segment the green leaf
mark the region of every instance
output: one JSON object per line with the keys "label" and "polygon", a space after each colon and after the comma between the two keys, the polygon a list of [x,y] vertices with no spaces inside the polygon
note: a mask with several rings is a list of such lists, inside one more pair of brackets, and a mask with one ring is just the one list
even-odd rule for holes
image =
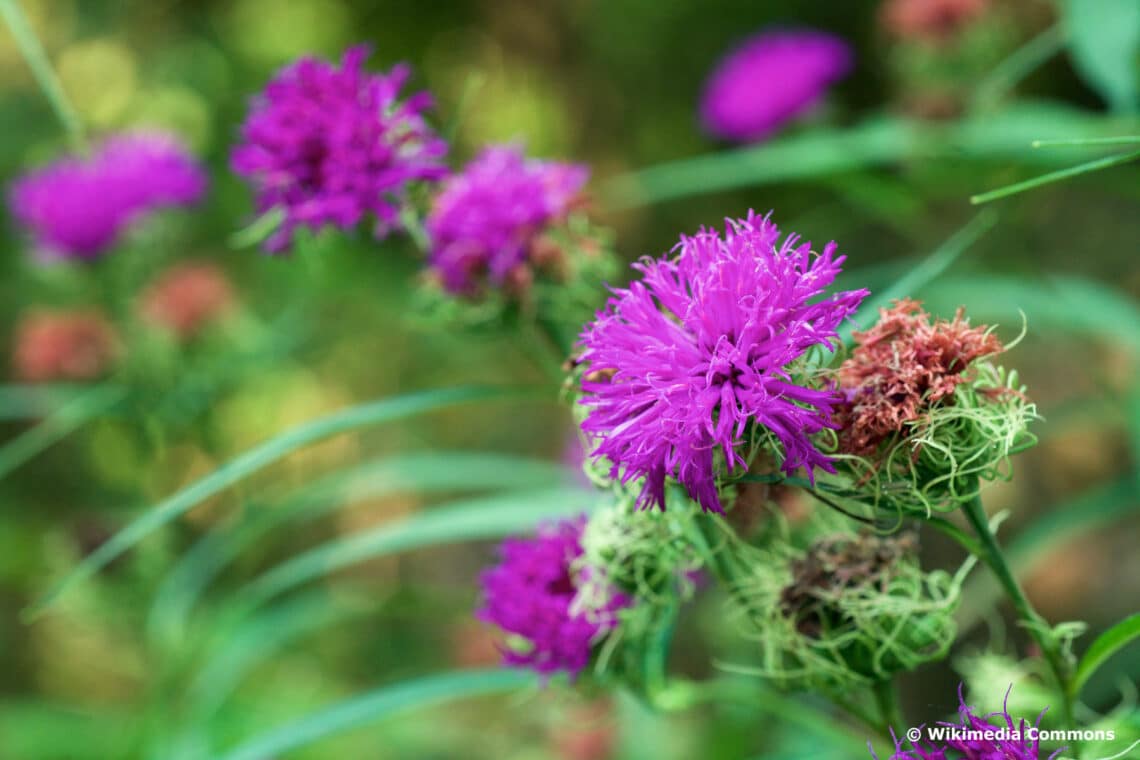
{"label": "green leaf", "polygon": [[126,389],[110,386],[100,386],[89,390],[74,397],[41,422],[0,447],[0,479],[80,428],[85,424],[103,414],[120,402],[126,395]]}
{"label": "green leaf", "polygon": [[1136,0],[1064,0],[1063,5],[1065,23],[1067,27],[1070,52],[1076,69],[1092,88],[1098,91],[1113,109],[1124,112],[1135,112],[1140,106],[1140,5]]}
{"label": "green leaf", "polygon": [[276,207],[262,214],[247,226],[231,235],[229,239],[229,246],[234,249],[240,249],[255,246],[261,243],[276,231],[284,221],[286,215],[284,209]]}
{"label": "green leaf", "polygon": [[90,390],[90,386],[59,384],[35,384],[31,385],[0,385],[0,420],[12,420],[35,419],[47,416],[86,391]]}
{"label": "green leaf", "polygon": [[1077,697],[1085,683],[1107,660],[1126,646],[1140,638],[1140,612],[1118,623],[1100,635],[1088,649],[1079,662],[1071,684],[1071,695]]}
{"label": "green leaf", "polygon": [[1033,189],[1046,184],[1060,181],[1095,171],[1103,170],[1135,161],[1140,159],[1140,151],[1132,152],[1098,159],[1043,175],[987,192],[971,196],[970,200],[972,204],[978,205]]}
{"label": "green leaf", "polygon": [[156,595],[147,626],[152,637],[178,637],[185,626],[185,620],[202,591],[226,564],[239,556],[241,551],[275,528],[324,515],[347,502],[378,499],[395,493],[410,492],[425,494],[507,489],[535,488],[556,483],[566,478],[567,470],[559,464],[515,456],[475,452],[437,452],[433,453],[412,453],[369,461],[326,477],[305,487],[280,504],[264,508],[254,505],[248,519],[231,530],[211,532],[198,541],[171,571]]}
{"label": "green leaf", "polygon": [[257,604],[304,583],[359,562],[398,552],[450,542],[496,538],[530,530],[550,519],[590,511],[593,492],[577,488],[560,488],[509,494],[461,501],[448,506],[434,508],[363,533],[335,539],[285,562],[256,579],[240,592],[252,604]]}
{"label": "green leaf", "polygon": [[403,712],[463,699],[509,692],[534,686],[538,680],[526,671],[488,670],[461,671],[426,677],[378,689],[282,726],[252,739],[220,756],[220,760],[263,760],[315,742],[327,736]]}
{"label": "green leaf", "polygon": [[328,437],[353,430],[411,417],[452,406],[483,400],[501,399],[529,392],[516,389],[485,387],[461,387],[425,391],[355,406],[298,426],[264,443],[223,465],[212,473],[166,499],[127,526],[85,558],[49,592],[25,611],[25,617],[34,618],[70,587],[90,577],[151,533],[174,520],[201,502],[291,453]]}

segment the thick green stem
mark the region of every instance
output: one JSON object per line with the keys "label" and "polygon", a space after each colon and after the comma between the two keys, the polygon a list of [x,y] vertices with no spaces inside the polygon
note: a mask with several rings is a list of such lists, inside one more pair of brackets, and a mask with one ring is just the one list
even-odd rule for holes
{"label": "thick green stem", "polygon": [[889,733],[890,729],[901,734],[906,728],[899,705],[897,691],[892,680],[879,680],[874,682],[873,689],[875,700],[882,718],[882,721]]}
{"label": "thick green stem", "polygon": [[0,14],[8,25],[20,51],[38,84],[64,127],[74,148],[80,150],[84,149],[86,143],[81,121],[69,102],[41,44],[31,27],[17,0],[0,0]]}
{"label": "thick green stem", "polygon": [[980,546],[979,558],[988,565],[1012,602],[1019,620],[1039,646],[1056,682],[1064,725],[1068,728],[1074,727],[1072,702],[1069,687],[1071,669],[1062,652],[1060,645],[1047,623],[1035,609],[1025,595],[1008,564],[990,526],[979,495],[964,504],[963,512],[979,538]]}

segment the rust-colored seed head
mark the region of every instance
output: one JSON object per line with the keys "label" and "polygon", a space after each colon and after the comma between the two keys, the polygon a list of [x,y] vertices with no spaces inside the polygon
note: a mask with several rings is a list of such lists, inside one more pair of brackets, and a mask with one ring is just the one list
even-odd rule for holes
{"label": "rust-colored seed head", "polygon": [[146,289],[141,298],[140,313],[146,322],[170,331],[182,340],[191,338],[209,324],[217,320],[233,307],[235,299],[229,279],[216,265],[206,262],[190,262],[171,267]]}
{"label": "rust-colored seed head", "polygon": [[14,343],[13,369],[17,377],[27,382],[73,381],[85,381],[99,378],[111,368],[120,352],[118,339],[114,329],[101,313],[95,310],[77,310],[73,311],[35,311],[25,316],[17,327]]}
{"label": "rust-colored seed head", "polygon": [[881,22],[888,32],[897,38],[934,43],[943,43],[951,39],[963,29],[984,15],[989,8],[990,0],[886,0],[881,7]]}

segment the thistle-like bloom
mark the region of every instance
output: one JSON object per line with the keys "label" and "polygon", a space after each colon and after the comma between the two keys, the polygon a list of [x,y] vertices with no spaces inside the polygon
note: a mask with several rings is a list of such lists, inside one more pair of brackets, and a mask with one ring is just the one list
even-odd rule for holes
{"label": "thistle-like bloom", "polygon": [[[1023,718],[1015,722],[1005,706],[1001,711],[982,716],[975,714],[965,702],[959,686],[959,711],[960,723],[941,722],[937,724],[955,733],[940,746],[896,740],[896,752],[887,760],[1054,760],[1067,748],[1063,747],[1044,758],[1040,754],[1039,740],[1030,738],[1030,724]],[[1043,712],[1034,725],[1039,726]],[[910,744],[911,749],[905,749],[903,744]],[[995,723],[990,721],[994,718],[1000,719]],[[872,750],[872,757],[878,758]],[[991,738],[986,738],[987,732]]]}
{"label": "thistle-like bloom", "polygon": [[770,136],[787,122],[809,110],[821,100],[829,86],[848,75],[853,66],[853,54],[849,45],[842,39],[824,32],[810,29],[792,29],[763,32],[749,39],[722,60],[705,85],[701,107],[702,122],[708,132],[718,137],[739,142],[758,141]]}
{"label": "thistle-like bloom", "polygon": [[399,94],[411,71],[402,64],[387,74],[369,74],[362,69],[370,49],[357,45],[346,52],[339,66],[306,56],[281,70],[256,100],[242,130],[243,143],[232,152],[231,168],[254,184],[258,212],[279,209],[285,213],[283,223],[265,244],[270,252],[280,252],[290,247],[294,231],[299,225],[315,230],[329,224],[345,230],[357,226],[369,212],[375,217],[377,238],[399,224],[399,206],[411,181],[439,179],[447,172],[442,162],[447,146],[425,122],[422,113],[433,105],[431,95],[423,91],[400,101]]}
{"label": "thistle-like bloom", "polygon": [[182,340],[190,339],[210,323],[218,319],[233,306],[235,300],[232,287],[224,272],[211,262],[182,262],[167,270],[144,291],[139,306],[140,314],[146,322],[169,331]]}
{"label": "thistle-like bloom", "polygon": [[582,572],[576,561],[582,556],[581,535],[587,521],[585,516],[541,528],[533,539],[509,539],[500,546],[501,563],[481,574],[485,605],[475,613],[479,619],[496,625],[504,631],[527,640],[525,649],[508,648],[504,652],[505,662],[510,665],[528,667],[544,675],[563,670],[573,678],[588,665],[593,643],[617,624],[616,612],[631,601],[621,593],[610,594],[606,604],[586,610],[577,601]]}
{"label": "thistle-like bloom", "polygon": [[206,173],[174,137],[160,132],[137,132],[111,137],[98,147],[89,158],[67,157],[21,178],[12,187],[10,202],[13,214],[33,234],[46,256],[71,259],[94,259],[106,252],[128,226],[146,214],[164,207],[192,205],[203,195],[207,185]]}
{"label": "thistle-like bloom", "polygon": [[881,443],[903,430],[905,425],[918,419],[932,405],[953,395],[956,388],[970,378],[968,368],[974,360],[1004,351],[1001,341],[985,326],[971,327],[961,308],[952,320],[931,320],[918,301],[901,298],[889,309],[881,309],[879,322],[867,331],[853,333],[857,345],[839,369],[840,384],[850,401],[839,411],[843,426],[840,441],[843,451],[863,455],[873,454]]}
{"label": "thistle-like bloom", "polygon": [[588,171],[584,166],[550,161],[528,160],[518,146],[505,145],[486,148],[460,173],[448,178],[433,204],[425,225],[431,241],[430,265],[447,291],[454,293],[473,293],[485,278],[494,286],[500,286],[531,259],[542,255],[537,245],[544,229],[564,218],[588,178]]}
{"label": "thistle-like bloom", "polygon": [[72,381],[93,380],[105,374],[117,358],[120,348],[115,330],[100,312],[93,310],[70,311],[35,311],[24,317],[17,327],[14,339],[13,368],[17,377],[27,382]]}
{"label": "thistle-like bloom", "polygon": [[645,477],[638,506],[664,505],[666,475],[676,478],[707,511],[721,512],[714,455],[719,450],[729,471],[746,463],[738,449],[754,425],[766,428],[783,447],[782,467],[786,473],[801,467],[834,471],[827,457],[814,446],[811,435],[835,426],[830,415],[841,399],[836,390],[807,387],[794,383],[788,367],[813,347],[835,345],[838,325],[855,311],[868,291],[844,291],[817,301],[840,271],[843,260],[832,241],[818,254],[792,234],[781,243],[777,225],[750,212],[745,220],[726,220],[725,236],[710,228],[680,239],[675,258],[644,259],[633,267],[643,276],[627,288],[614,290],[614,296],[582,334],[583,404],[590,408],[581,428],[597,443],[592,456],[610,461],[613,475],[625,482]]}

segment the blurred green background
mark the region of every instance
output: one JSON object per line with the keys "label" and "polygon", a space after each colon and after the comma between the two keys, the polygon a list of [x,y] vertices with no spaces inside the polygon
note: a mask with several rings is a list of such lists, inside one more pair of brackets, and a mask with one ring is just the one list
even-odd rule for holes
{"label": "blurred green background", "polygon": [[[811,240],[839,240],[849,285],[885,287],[976,216],[968,196],[1105,153],[1102,149],[1030,149],[1031,139],[1137,134],[1140,125],[1126,102],[1114,102],[1056,27],[1066,12],[1045,0],[995,0],[977,24],[951,43],[901,40],[883,28],[878,2],[503,0],[419,3],[318,0],[207,2],[26,0],[23,4],[83,122],[96,134],[144,124],[172,128],[209,163],[212,185],[203,207],[149,224],[97,267],[39,266],[8,215],[4,217],[0,310],[6,351],[22,314],[37,306],[101,305],[119,324],[136,358],[121,381],[137,389],[129,401],[91,411],[68,389],[29,395],[14,383],[4,387],[0,441],[0,759],[178,757],[173,747],[209,754],[325,705],[403,678],[497,661],[491,634],[471,620],[478,570],[492,558],[491,543],[447,546],[366,561],[322,578],[240,631],[225,627],[223,601],[271,568],[310,547],[490,489],[457,483],[426,496],[401,481],[391,456],[485,450],[537,459],[529,486],[571,484],[569,415],[554,399],[473,404],[340,437],[306,449],[201,505],[71,592],[44,616],[25,624],[19,613],[127,521],[229,459],[296,424],[352,404],[428,387],[541,382],[541,369],[510,336],[470,335],[408,318],[419,263],[403,242],[320,235],[298,257],[274,259],[226,242],[252,218],[250,192],[226,167],[247,103],[278,67],[306,52],[332,58],[357,41],[373,44],[372,68],[410,61],[414,88],[435,92],[437,123],[451,134],[456,167],[488,141],[522,140],[534,154],[589,162],[596,207],[626,260],[667,250],[681,233],[756,208]],[[1139,609],[1140,347],[1140,167],[1134,164],[1043,187],[996,203],[992,227],[917,295],[942,314],[964,304],[977,322],[997,323],[1004,340],[1029,331],[1009,356],[1041,409],[1040,446],[1016,459],[1017,478],[988,493],[989,507],[1013,512],[1001,533],[1020,548],[1015,560],[1037,607],[1051,621],[1086,619],[1096,632]],[[721,706],[662,718],[632,701],[549,690],[401,714],[284,754],[290,758],[527,758],[852,757],[854,749],[808,733],[785,716]],[[702,82],[723,51],[771,23],[817,26],[852,40],[858,67],[821,108],[766,147],[718,164],[700,158],[727,150],[700,133],[695,110]],[[214,260],[233,280],[241,316],[191,347],[175,347],[147,334],[134,315],[139,291],[169,264],[187,258]],[[0,34],[0,171],[6,182],[66,149],[61,128],[6,32]],[[196,607],[174,629],[155,628],[152,604],[194,584],[189,549],[210,532],[232,535],[276,508],[281,521],[245,543],[198,595]],[[1025,654],[1026,643],[982,581],[973,578],[956,657],[989,645]],[[952,659],[902,679],[904,708],[915,724],[953,711],[957,680]],[[674,655],[678,670],[707,675],[710,655],[701,635],[721,624],[715,596],[695,604]],[[836,130],[858,131],[877,118],[913,126],[922,135],[872,152],[835,142]],[[1140,653],[1132,649],[1085,696],[1095,710],[1113,706],[1119,683],[1140,679]],[[1010,55],[1049,33],[1051,54],[1024,77],[1011,74]],[[924,545],[927,566],[957,566],[957,551],[934,536]],[[289,524],[288,505],[300,497],[323,503],[316,518]],[[485,474],[496,464],[455,460],[455,467]],[[311,484],[333,474],[332,486],[314,497]]]}

